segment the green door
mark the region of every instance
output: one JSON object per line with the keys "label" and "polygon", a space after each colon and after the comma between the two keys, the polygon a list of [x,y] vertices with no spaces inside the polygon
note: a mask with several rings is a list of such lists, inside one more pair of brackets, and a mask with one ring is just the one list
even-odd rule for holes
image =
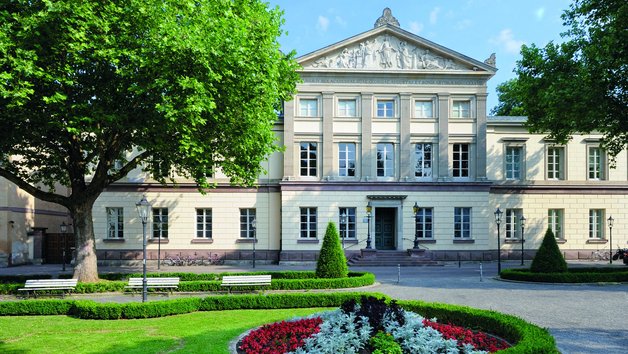
{"label": "green door", "polygon": [[395,250],[395,226],[396,208],[376,208],[375,219],[375,248],[379,250]]}

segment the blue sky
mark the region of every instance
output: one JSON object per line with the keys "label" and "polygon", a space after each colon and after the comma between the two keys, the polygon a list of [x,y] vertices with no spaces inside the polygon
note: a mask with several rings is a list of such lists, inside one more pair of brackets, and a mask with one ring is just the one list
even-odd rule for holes
{"label": "blue sky", "polygon": [[288,32],[279,39],[283,51],[295,50],[298,57],[371,29],[385,7],[389,7],[400,23],[401,28],[475,59],[483,61],[492,53],[496,53],[498,73],[488,82],[488,110],[492,109],[497,103],[497,95],[495,89],[497,85],[515,76],[513,72],[516,62],[520,58],[519,49],[522,44],[533,44],[543,46],[550,41],[561,42],[560,34],[566,30],[560,17],[564,10],[568,8],[572,1],[564,0],[525,0],[387,0],[268,0],[272,7],[276,5],[283,9],[285,22],[284,30]]}

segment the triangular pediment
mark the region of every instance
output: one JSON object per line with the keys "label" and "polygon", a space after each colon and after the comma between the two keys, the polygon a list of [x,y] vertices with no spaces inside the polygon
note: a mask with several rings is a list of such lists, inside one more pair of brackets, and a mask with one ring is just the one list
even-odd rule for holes
{"label": "triangular pediment", "polygon": [[412,71],[416,72],[449,71],[458,72],[481,71],[491,75],[497,70],[491,65],[473,59],[420,37],[395,26],[385,25],[366,32],[300,57],[298,61],[304,71],[325,71],[329,70],[338,71]]}

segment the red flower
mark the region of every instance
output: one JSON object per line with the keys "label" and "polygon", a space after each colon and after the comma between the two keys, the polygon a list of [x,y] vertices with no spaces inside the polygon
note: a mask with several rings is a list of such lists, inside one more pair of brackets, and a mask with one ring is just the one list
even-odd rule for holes
{"label": "red flower", "polygon": [[470,344],[477,350],[484,350],[492,353],[510,347],[510,345],[504,341],[494,337],[490,336],[483,332],[474,332],[469,329],[462,327],[449,324],[442,324],[430,321],[426,319],[423,322],[425,326],[433,328],[441,333],[445,339],[453,339],[457,341],[459,346],[466,344]]}
{"label": "red flower", "polygon": [[248,354],[281,354],[295,350],[304,344],[304,340],[314,334],[319,332],[319,327],[322,322],[322,318],[316,317],[317,318],[304,319],[290,322],[284,321],[263,326],[253,331],[243,339],[239,349]]}

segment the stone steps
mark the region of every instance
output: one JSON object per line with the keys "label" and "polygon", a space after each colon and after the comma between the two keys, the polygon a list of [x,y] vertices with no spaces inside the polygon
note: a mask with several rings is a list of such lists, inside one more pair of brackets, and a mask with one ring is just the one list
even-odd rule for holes
{"label": "stone steps", "polygon": [[364,266],[416,266],[439,265],[439,263],[431,259],[428,254],[423,252],[419,254],[412,255],[406,251],[376,251],[366,255],[364,254],[353,257],[348,261],[348,265],[357,267]]}

